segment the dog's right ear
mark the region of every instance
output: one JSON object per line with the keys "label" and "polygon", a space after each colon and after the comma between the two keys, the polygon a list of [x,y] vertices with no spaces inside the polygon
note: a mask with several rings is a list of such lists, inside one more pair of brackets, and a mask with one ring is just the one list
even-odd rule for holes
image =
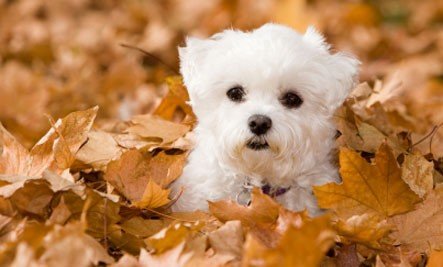
{"label": "dog's right ear", "polygon": [[214,41],[209,39],[202,39],[191,37],[186,38],[186,46],[178,48],[180,61],[180,72],[183,77],[184,83],[188,90],[190,96],[191,104],[198,96],[198,91],[201,79],[201,71],[205,64],[205,60],[208,52],[211,46]]}

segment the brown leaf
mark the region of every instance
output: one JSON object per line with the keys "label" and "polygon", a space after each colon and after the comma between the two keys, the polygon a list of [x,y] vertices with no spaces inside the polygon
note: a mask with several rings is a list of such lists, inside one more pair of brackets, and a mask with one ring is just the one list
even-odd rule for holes
{"label": "brown leaf", "polygon": [[426,160],[423,156],[410,154],[411,155],[405,155],[404,161],[402,165],[402,178],[410,187],[416,194],[422,198],[433,189],[433,175],[434,167],[433,163]]}
{"label": "brown leaf", "polygon": [[443,187],[439,186],[434,191],[429,194],[423,202],[418,205],[416,210],[390,218],[388,221],[396,226],[396,230],[390,236],[397,241],[396,243],[401,245],[406,248],[420,252],[428,252],[433,249],[438,250],[443,248],[443,229],[440,224],[443,220]]}
{"label": "brown leaf", "polygon": [[161,152],[151,159],[148,171],[148,176],[159,185],[163,188],[167,187],[181,175],[183,168],[186,163],[187,155],[186,153],[177,154],[173,154],[169,155],[165,151],[161,151]]}
{"label": "brown leaf", "polygon": [[129,200],[134,201],[139,201],[142,197],[149,180],[149,177],[146,176],[148,172],[150,156],[144,157],[146,156],[137,150],[130,150],[122,154],[123,155],[117,160],[109,163],[104,178],[107,181]]}
{"label": "brown leaf", "polygon": [[183,253],[184,242],[180,242],[175,248],[168,251],[162,254],[158,255],[152,255],[147,252],[143,249],[141,250],[139,262],[140,262],[141,266],[158,267],[170,266],[171,267],[182,267],[189,260],[192,255],[191,253]]}
{"label": "brown leaf", "polygon": [[135,125],[128,127],[127,132],[129,133],[138,135],[145,138],[149,138],[151,141],[155,141],[161,144],[167,144],[171,143],[175,141],[186,134],[190,130],[189,126],[164,120],[160,118],[150,115],[138,115],[133,118],[132,121]]}
{"label": "brown leaf", "polygon": [[69,114],[62,119],[59,119],[46,135],[41,138],[31,150],[30,153],[33,159],[30,173],[28,174],[31,176],[37,176],[56,162],[60,170],[63,170],[71,165],[74,159],[73,157],[77,152],[80,147],[87,139],[87,135],[92,126],[98,111],[98,106],[87,110],[74,112]]}
{"label": "brown leaf", "polygon": [[93,238],[83,232],[83,227],[79,224],[71,224],[63,227],[56,225],[53,231],[48,234],[45,238],[45,243],[46,251],[41,256],[39,260],[41,262],[48,266],[90,266],[91,264],[98,265],[99,262],[107,263],[109,264],[114,262],[113,258],[109,256],[104,248]]}
{"label": "brown leaf", "polygon": [[233,257],[233,259],[241,259],[244,240],[243,230],[242,230],[240,221],[228,221],[228,222],[215,231],[209,234],[209,242],[211,246],[217,254],[224,254],[229,255]]}
{"label": "brown leaf", "polygon": [[5,129],[0,122],[0,174],[5,174],[16,175],[20,174],[25,175],[29,172],[30,164],[32,159],[27,150]]}
{"label": "brown leaf", "polygon": [[401,171],[394,157],[391,149],[384,143],[376,154],[374,165],[367,162],[357,153],[345,148],[341,149],[340,154],[340,173],[343,179],[342,184],[337,184],[333,183],[314,187],[314,192],[317,197],[320,207],[325,208],[332,209],[339,214],[348,218],[353,215],[367,213],[365,212],[374,213],[382,217],[386,217],[406,212],[413,209],[415,203],[419,201],[418,197],[401,178]]}
{"label": "brown leaf", "polygon": [[276,222],[279,215],[279,205],[271,198],[267,195],[263,194],[259,189],[255,188],[252,192],[252,200],[250,206],[246,207],[238,204],[230,200],[228,201],[223,200],[215,202],[209,202],[209,210],[216,218],[223,222],[235,220],[240,220],[243,226],[250,227],[259,224],[271,224]]}
{"label": "brown leaf", "polygon": [[86,143],[82,146],[76,155],[76,159],[80,161],[85,164],[92,166],[95,170],[99,170],[104,171],[106,166],[110,161],[115,160],[121,155],[123,150],[118,144],[111,134],[106,132],[97,131],[93,131],[88,133],[88,139]]}

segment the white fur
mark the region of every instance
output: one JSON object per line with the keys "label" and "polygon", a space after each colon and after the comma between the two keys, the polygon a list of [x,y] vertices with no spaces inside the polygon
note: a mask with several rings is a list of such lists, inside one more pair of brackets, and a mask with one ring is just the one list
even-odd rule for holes
{"label": "white fur", "polygon": [[[276,199],[291,210],[301,210],[306,208],[314,215],[318,210],[311,186],[340,181],[337,170],[330,162],[330,152],[334,145],[335,128],[332,122],[332,114],[344,101],[354,84],[358,73],[359,61],[351,56],[341,53],[331,54],[323,36],[311,27],[302,35],[288,27],[275,24],[266,24],[256,30],[249,32],[226,30],[207,39],[187,38],[186,47],[179,48],[182,75],[190,95],[190,103],[198,119],[198,124],[195,129],[196,145],[189,158],[182,175],[173,185],[173,191],[177,192],[183,187],[185,191],[173,207],[174,211],[208,210],[207,200],[213,201],[228,198],[234,199],[243,188],[246,177],[250,179],[251,183],[258,186],[266,182],[275,187],[292,187],[289,191]],[[248,128],[247,118],[255,114],[268,115],[272,120],[272,129],[265,135],[270,149],[257,151],[247,148],[246,143],[253,135]],[[279,102],[279,97],[288,90],[294,90],[302,96],[304,102],[298,109],[288,109]],[[246,93],[246,100],[240,104],[227,99],[226,92],[235,85],[244,86]]]}

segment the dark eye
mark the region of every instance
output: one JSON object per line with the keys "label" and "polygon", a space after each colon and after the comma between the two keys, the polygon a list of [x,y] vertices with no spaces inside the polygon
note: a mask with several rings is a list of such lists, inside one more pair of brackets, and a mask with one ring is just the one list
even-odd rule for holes
{"label": "dark eye", "polygon": [[227,91],[227,95],[230,100],[234,102],[242,102],[244,99],[245,94],[244,90],[241,86],[237,86],[232,88]]}
{"label": "dark eye", "polygon": [[303,101],[302,99],[297,93],[293,92],[287,92],[283,94],[279,100],[282,105],[288,108],[297,108],[302,105]]}

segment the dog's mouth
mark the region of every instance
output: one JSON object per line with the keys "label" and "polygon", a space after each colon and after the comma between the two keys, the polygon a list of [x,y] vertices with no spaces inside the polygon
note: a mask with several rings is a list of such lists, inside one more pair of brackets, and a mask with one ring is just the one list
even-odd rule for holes
{"label": "dog's mouth", "polygon": [[267,143],[266,139],[262,138],[252,138],[252,139],[248,141],[247,146],[250,149],[258,151],[258,150],[262,150],[267,149],[269,148],[269,144]]}

